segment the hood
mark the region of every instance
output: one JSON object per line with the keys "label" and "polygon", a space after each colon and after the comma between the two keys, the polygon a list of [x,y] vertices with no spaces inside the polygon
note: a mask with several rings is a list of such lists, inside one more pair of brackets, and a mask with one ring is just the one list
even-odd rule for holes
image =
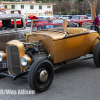
{"label": "hood", "polygon": [[49,36],[50,37],[54,40],[56,40],[64,38],[64,33],[55,32],[49,31],[39,31],[32,34],[37,34]]}

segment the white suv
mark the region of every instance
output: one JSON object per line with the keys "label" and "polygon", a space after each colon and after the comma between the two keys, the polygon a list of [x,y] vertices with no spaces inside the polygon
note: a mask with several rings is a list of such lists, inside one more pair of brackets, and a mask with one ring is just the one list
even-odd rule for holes
{"label": "white suv", "polygon": [[67,19],[69,22],[71,18],[71,15],[62,15],[58,18],[61,19]]}

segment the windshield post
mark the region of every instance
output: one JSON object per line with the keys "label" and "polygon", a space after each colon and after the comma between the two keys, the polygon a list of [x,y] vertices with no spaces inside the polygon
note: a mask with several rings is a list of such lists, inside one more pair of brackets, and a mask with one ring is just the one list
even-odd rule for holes
{"label": "windshield post", "polygon": [[67,20],[65,18],[63,21],[63,26],[65,35],[63,36],[66,36],[67,28]]}
{"label": "windshield post", "polygon": [[31,33],[32,35],[33,27],[33,18],[31,21]]}

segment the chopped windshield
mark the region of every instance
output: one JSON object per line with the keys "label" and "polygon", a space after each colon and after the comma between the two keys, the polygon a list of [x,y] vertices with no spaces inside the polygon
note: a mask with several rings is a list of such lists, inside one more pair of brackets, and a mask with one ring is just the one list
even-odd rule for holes
{"label": "chopped windshield", "polygon": [[32,30],[34,31],[39,30],[49,30],[58,31],[64,33],[64,29],[66,28],[63,28],[63,20],[51,20],[45,19],[41,21],[39,20],[41,19],[39,19],[34,20],[33,18],[33,22],[32,20],[33,24]]}

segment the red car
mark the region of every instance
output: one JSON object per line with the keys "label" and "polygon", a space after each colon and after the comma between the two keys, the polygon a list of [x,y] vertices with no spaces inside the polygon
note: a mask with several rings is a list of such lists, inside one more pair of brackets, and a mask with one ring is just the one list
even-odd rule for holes
{"label": "red car", "polygon": [[89,22],[91,22],[91,18],[90,20],[86,15],[74,15],[70,21],[70,25],[74,25],[74,26],[78,27],[82,26],[82,23]]}
{"label": "red car", "polygon": [[[44,18],[42,17],[31,16],[33,15],[29,16],[27,16],[31,19],[29,20],[34,19],[38,19],[36,20],[34,20],[33,26],[35,30],[48,29],[57,27],[62,26],[63,22],[63,20],[55,21],[57,20],[53,20],[47,19],[49,20],[44,20]],[[37,20],[39,19],[41,19],[41,20]]]}
{"label": "red car", "polygon": [[44,20],[42,21],[34,21],[34,28],[37,28],[37,30],[46,29],[54,28],[57,27],[62,26],[63,21],[56,21],[50,20],[46,21]]}

